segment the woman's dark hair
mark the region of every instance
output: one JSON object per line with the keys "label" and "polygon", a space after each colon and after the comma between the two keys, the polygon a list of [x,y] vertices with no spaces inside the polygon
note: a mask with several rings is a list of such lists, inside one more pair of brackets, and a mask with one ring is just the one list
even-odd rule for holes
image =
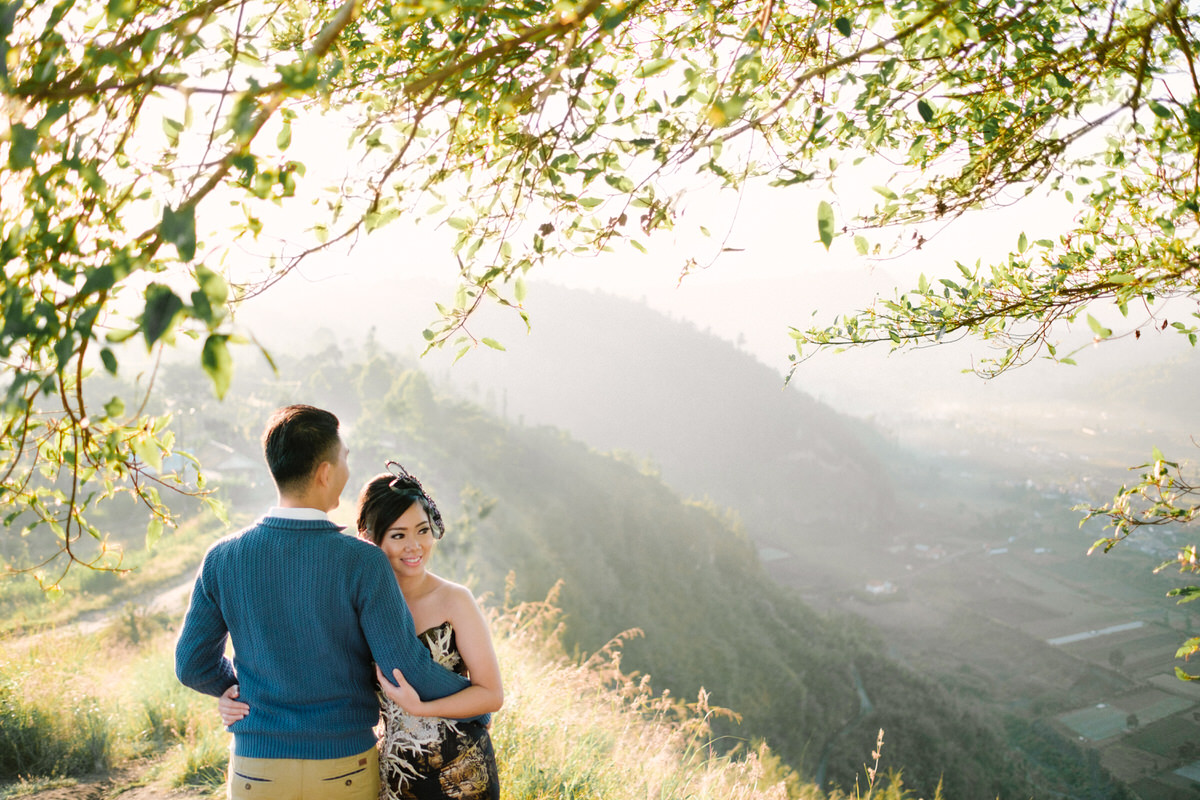
{"label": "woman's dark hair", "polygon": [[265,457],[270,471],[278,489],[284,492],[302,489],[322,462],[336,460],[336,450],[341,444],[338,431],[339,423],[337,417],[330,412],[310,406],[297,404],[278,409],[267,422],[262,438]]}
{"label": "woman's dark hair", "polygon": [[381,545],[385,532],[415,503],[420,504],[429,517],[434,538],[439,540],[444,532],[444,525],[436,505],[414,478],[398,476],[390,472],[377,475],[364,486],[357,501],[357,527],[360,537]]}

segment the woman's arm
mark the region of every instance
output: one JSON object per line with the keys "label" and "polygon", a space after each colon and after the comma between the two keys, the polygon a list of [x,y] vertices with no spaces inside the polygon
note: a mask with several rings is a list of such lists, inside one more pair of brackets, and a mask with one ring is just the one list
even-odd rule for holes
{"label": "woman's arm", "polygon": [[462,586],[450,585],[448,601],[448,618],[455,630],[458,649],[470,675],[472,685],[452,695],[423,702],[398,669],[393,670],[397,685],[385,679],[377,666],[376,671],[383,692],[406,712],[418,716],[433,716],[453,718],[464,718],[500,710],[503,703],[503,692],[500,671],[485,617],[469,590]]}

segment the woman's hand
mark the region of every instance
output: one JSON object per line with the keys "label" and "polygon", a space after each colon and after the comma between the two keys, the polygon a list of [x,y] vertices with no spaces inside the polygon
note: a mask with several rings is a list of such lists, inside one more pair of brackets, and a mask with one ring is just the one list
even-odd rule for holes
{"label": "woman's hand", "polygon": [[404,711],[415,716],[426,716],[430,715],[424,709],[425,705],[414,688],[407,682],[399,669],[393,669],[395,684],[384,677],[384,676],[377,664],[375,670],[381,689],[385,695]]}
{"label": "woman's hand", "polygon": [[226,728],[247,716],[250,710],[249,704],[235,700],[239,695],[239,687],[235,684],[227,689],[218,699],[218,711]]}

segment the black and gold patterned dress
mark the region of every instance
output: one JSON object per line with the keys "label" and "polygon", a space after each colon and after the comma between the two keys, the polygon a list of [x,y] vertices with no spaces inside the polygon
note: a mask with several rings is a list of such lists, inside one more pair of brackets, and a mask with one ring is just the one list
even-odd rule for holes
{"label": "black and gold patterned dress", "polygon": [[[419,717],[407,714],[381,693],[384,731],[380,741],[381,800],[439,800],[446,797],[456,800],[499,800],[499,785],[494,751],[487,728],[476,722],[465,722],[435,717]],[[420,634],[419,638],[430,650],[436,662],[464,676],[468,673],[458,651],[453,626],[447,621]]]}

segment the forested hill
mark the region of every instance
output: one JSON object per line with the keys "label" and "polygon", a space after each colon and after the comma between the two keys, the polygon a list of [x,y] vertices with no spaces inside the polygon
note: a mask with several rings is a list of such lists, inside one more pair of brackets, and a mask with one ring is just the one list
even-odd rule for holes
{"label": "forested hill", "polygon": [[493,310],[484,327],[497,333],[507,351],[474,353],[443,372],[453,384],[510,421],[559,426],[599,450],[626,450],[649,459],[660,469],[664,481],[687,495],[707,496],[738,511],[754,541],[790,550],[832,531],[868,544],[879,541],[897,511],[889,481],[876,458],[860,442],[870,433],[862,422],[841,416],[793,386],[785,387],[779,367],[766,366],[730,343],[685,321],[671,320],[644,305],[602,293],[539,285],[530,297],[534,333],[527,336],[513,313]]}
{"label": "forested hill", "polygon": [[[255,381],[243,372],[229,402],[196,413],[236,417],[246,438],[240,446],[252,451],[260,422],[242,425],[274,406],[301,399],[334,409],[347,424],[354,484],[369,478],[391,457],[403,461],[441,501],[451,529],[440,546],[439,563],[454,575],[472,574],[479,589],[515,599],[540,599],[560,580],[568,646],[592,653],[631,628],[645,633],[625,644],[624,668],[650,675],[654,687],[689,702],[703,686],[714,704],[741,714],[741,722],[717,721],[717,746],[731,748],[763,738],[808,780],[819,776],[848,787],[869,759],[879,728],[890,732],[884,767],[902,769],[906,786],[929,798],[942,781],[946,798],[1031,797],[1031,781],[1065,790],[1096,790],[1104,798],[1111,787],[1087,768],[1069,742],[1033,735],[1031,744],[1056,748],[1053,772],[1009,748],[1000,721],[881,656],[878,641],[859,621],[821,616],[767,578],[746,535],[719,507],[695,503],[641,468],[639,459],[622,460],[596,451],[555,428],[512,425],[470,403],[438,396],[425,375],[376,347],[352,357],[335,348],[298,358],[280,357],[281,376]],[[192,440],[219,428],[197,419]],[[266,503],[245,492],[238,503]]]}

